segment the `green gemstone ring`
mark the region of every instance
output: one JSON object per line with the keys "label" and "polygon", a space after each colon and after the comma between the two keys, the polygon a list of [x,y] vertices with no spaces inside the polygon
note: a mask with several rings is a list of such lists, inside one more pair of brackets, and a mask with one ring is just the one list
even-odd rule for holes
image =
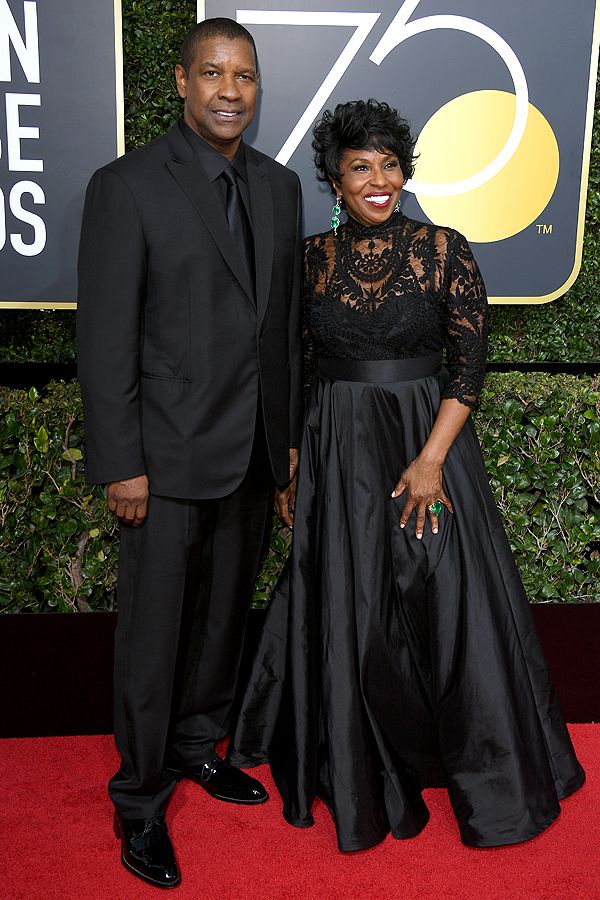
{"label": "green gemstone ring", "polygon": [[443,507],[443,501],[437,500],[428,506],[429,511],[436,516],[440,516],[439,515]]}

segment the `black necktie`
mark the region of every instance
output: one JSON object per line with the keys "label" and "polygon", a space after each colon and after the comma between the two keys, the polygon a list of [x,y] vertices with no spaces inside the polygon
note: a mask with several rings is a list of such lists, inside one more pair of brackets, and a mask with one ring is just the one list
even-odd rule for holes
{"label": "black necktie", "polygon": [[237,172],[229,165],[222,174],[227,184],[226,213],[228,223],[251,283],[254,296],[255,269],[254,264],[254,245],[252,231],[244,202],[239,189]]}

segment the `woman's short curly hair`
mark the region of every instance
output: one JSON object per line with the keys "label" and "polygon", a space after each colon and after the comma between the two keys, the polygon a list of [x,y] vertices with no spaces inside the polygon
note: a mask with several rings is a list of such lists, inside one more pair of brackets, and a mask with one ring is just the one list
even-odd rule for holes
{"label": "woman's short curly hair", "polygon": [[339,168],[340,155],[347,149],[369,149],[394,153],[398,157],[405,181],[412,177],[414,170],[414,148],[416,141],[412,136],[408,122],[393,108],[384,102],[371,99],[365,101],[357,100],[337,105],[334,111],[326,110],[314,127],[312,145],[318,180],[325,182],[339,182],[341,175]]}

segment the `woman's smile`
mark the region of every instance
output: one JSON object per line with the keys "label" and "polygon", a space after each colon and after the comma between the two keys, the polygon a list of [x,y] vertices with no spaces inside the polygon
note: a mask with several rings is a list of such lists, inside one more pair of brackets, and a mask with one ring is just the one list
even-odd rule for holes
{"label": "woman's smile", "polygon": [[382,223],[391,215],[399,200],[404,179],[398,156],[385,150],[363,148],[358,150],[346,149],[340,155],[339,169],[341,177],[339,183],[334,183],[333,187],[342,197],[349,215],[364,225],[373,225]]}

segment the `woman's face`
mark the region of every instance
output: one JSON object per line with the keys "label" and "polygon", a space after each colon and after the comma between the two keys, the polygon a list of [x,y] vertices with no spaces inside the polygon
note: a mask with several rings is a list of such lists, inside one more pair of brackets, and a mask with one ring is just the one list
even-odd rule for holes
{"label": "woman's face", "polygon": [[381,152],[373,149],[346,149],[340,154],[339,167],[341,177],[339,183],[332,183],[337,194],[341,194],[349,214],[363,225],[375,225],[384,222],[390,217],[399,198],[404,181],[400,163],[396,155],[385,150]]}

